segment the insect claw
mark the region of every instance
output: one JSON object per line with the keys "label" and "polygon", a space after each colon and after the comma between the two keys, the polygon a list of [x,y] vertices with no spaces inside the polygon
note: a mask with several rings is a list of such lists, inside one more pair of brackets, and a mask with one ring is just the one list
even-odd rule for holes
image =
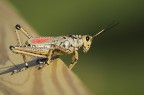
{"label": "insect claw", "polygon": [[39,64],[36,68],[39,70],[43,68],[44,67],[50,65],[48,63],[44,61],[44,62],[40,60],[39,61],[38,59],[37,64]]}
{"label": "insect claw", "polygon": [[50,64],[46,63],[45,62],[45,66],[48,66]]}
{"label": "insect claw", "polygon": [[15,73],[13,72],[10,74],[13,75]]}
{"label": "insect claw", "polygon": [[20,30],[21,26],[18,24],[14,27],[18,30]]}
{"label": "insect claw", "polygon": [[39,66],[38,65],[38,70],[42,69],[43,67],[43,65]]}
{"label": "insect claw", "polygon": [[23,68],[22,68],[18,71],[20,72],[28,69],[25,67]]}

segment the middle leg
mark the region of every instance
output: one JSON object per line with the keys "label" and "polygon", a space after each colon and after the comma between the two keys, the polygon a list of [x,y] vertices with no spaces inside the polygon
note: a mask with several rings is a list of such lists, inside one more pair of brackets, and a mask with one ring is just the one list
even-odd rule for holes
{"label": "middle leg", "polygon": [[50,49],[47,55],[47,59],[46,57],[44,61],[38,60],[40,62],[37,62],[41,64],[38,66],[38,69],[40,69],[44,67],[45,65],[49,65],[52,61],[53,60],[52,57],[53,51],[54,50]]}

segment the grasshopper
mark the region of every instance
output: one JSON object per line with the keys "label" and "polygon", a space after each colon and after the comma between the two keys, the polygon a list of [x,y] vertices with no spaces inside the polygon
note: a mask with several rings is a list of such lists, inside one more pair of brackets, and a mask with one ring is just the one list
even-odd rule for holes
{"label": "grasshopper", "polygon": [[[52,61],[52,57],[63,55],[72,55],[72,61],[70,65],[69,66],[70,71],[78,61],[78,51],[82,46],[83,48],[83,52],[86,53],[90,49],[92,42],[93,39],[105,31],[106,31],[118,24],[119,23],[116,23],[106,28],[101,30],[101,31],[92,36],[88,35],[72,35],[62,36],[52,37],[54,36],[48,37],[33,37],[27,32],[18,24],[15,27],[16,30],[15,31],[17,37],[18,45],[14,46],[10,46],[10,50],[15,53],[17,54],[21,54],[23,58],[25,64],[25,68],[27,68],[29,67],[26,59],[26,55],[38,57],[42,58],[47,59],[45,63],[44,61],[44,64],[39,66],[39,69],[43,67],[46,63],[47,64],[49,65]],[[23,33],[28,39],[25,43],[25,45],[22,45],[18,31],[24,32]],[[18,70],[14,71],[17,72],[18,72]],[[40,63],[42,62],[37,61]]]}

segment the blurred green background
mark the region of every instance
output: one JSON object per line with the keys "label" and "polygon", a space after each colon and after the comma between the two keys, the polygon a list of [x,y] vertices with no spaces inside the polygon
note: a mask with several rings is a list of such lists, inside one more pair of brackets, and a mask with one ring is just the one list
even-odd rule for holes
{"label": "blurred green background", "polygon": [[[97,95],[144,95],[144,35],[144,0],[72,0],[68,1],[62,0],[40,0],[42,1],[36,0],[9,0],[18,10],[19,12],[32,27],[42,36],[56,36],[74,34],[90,34],[90,35],[94,34],[100,30],[104,28],[113,21],[116,21],[120,23],[117,27],[115,27],[109,31],[98,37],[94,39],[92,46],[90,50],[87,54],[82,53],[82,50],[80,50],[79,59],[78,63],[73,70],[88,87]],[[68,65],[71,61],[70,56],[63,56],[62,58]]]}

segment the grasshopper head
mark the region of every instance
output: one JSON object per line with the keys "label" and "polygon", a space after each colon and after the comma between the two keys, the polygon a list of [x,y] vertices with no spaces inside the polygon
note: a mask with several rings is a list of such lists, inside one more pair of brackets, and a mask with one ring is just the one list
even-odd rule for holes
{"label": "grasshopper head", "polygon": [[83,44],[83,52],[86,53],[90,48],[92,41],[92,39],[98,36],[102,33],[109,30],[110,29],[119,24],[120,23],[116,22],[110,25],[108,25],[108,27],[104,29],[103,29],[94,35],[92,36],[86,35],[82,36]]}
{"label": "grasshopper head", "polygon": [[82,35],[83,45],[83,52],[86,53],[90,48],[92,42],[92,38],[94,37],[88,35],[84,35],[83,37]]}

